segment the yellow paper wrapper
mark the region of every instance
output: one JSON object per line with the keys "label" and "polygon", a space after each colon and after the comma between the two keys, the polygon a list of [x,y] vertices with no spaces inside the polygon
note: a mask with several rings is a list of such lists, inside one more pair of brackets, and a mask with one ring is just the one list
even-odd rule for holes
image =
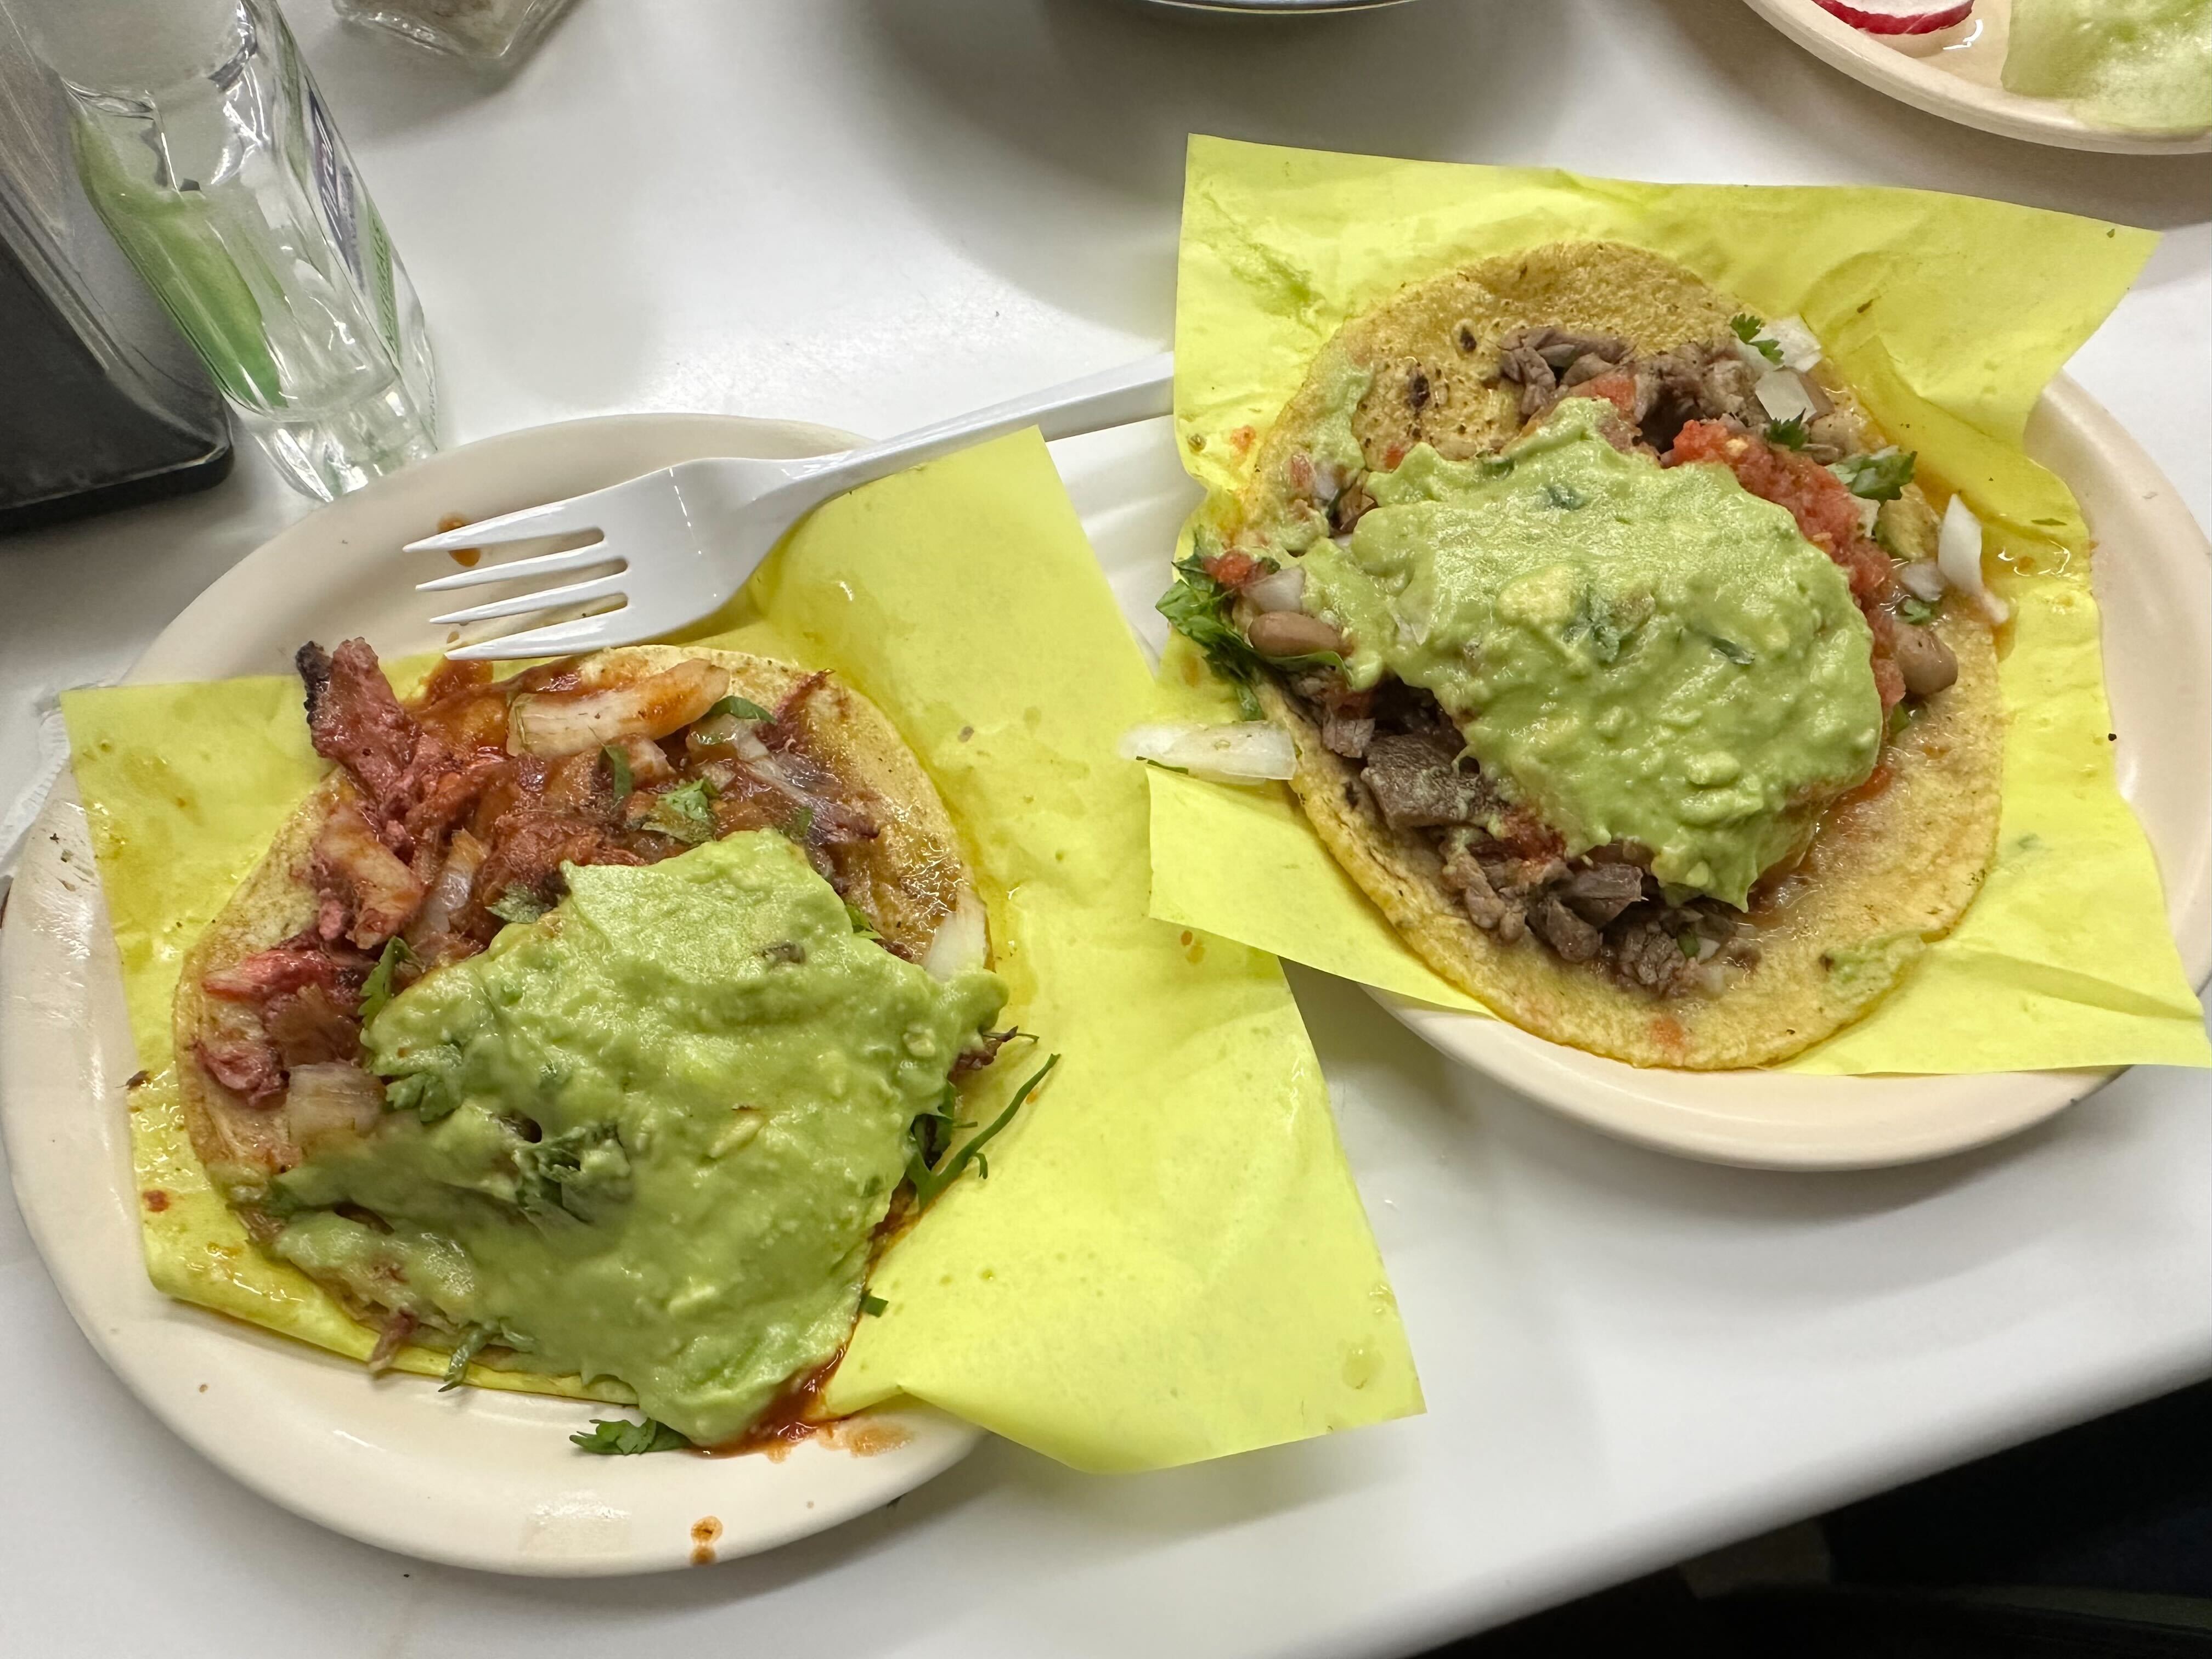
{"label": "yellow paper wrapper", "polygon": [[[1767,315],[1801,314],[1878,420],[1929,475],[1967,496],[2002,556],[1996,586],[2017,617],[2000,673],[2009,717],[1997,857],[1986,885],[1956,929],[1928,948],[1905,983],[1867,1018],[1788,1064],[1810,1073],[1965,1073],[2152,1063],[2212,1066],[2200,1006],[2180,969],[2150,848],[2113,782],[2087,530],[2070,490],[2021,452],[2023,424],[2044,385],[2110,311],[2156,242],[2149,233],[1988,201],[1893,189],[1651,185],[1534,170],[1412,162],[1196,139],[1190,143],[1178,278],[1176,422],[1185,466],[1209,492],[1200,518],[1224,515],[1243,481],[1243,462],[1334,329],[1413,280],[1519,248],[1571,238],[1618,239],[1667,254]],[[1284,790],[1233,790],[1154,771],[1152,777],[1154,915],[1414,999],[1484,1013],[1418,958],[1317,842]],[[1226,696],[1181,649],[1170,652],[1164,680],[1189,717],[1233,718]]]}
{"label": "yellow paper wrapper", "polygon": [[[1018,1023],[1064,1057],[1048,1084],[991,1147],[989,1180],[963,1179],[882,1260],[872,1282],[888,1310],[861,1322],[829,1400],[842,1413],[902,1395],[925,1400],[1080,1468],[1134,1469],[1182,1463],[1419,1411],[1421,1395],[1392,1294],[1336,1139],[1319,1070],[1277,963],[1262,953],[1148,919],[1143,774],[1112,753],[1121,731],[1157,714],[1158,699],[1041,441],[1025,434],[875,485],[833,503],[804,526],[711,636],[715,641],[836,670],[884,708],[929,770],[969,843]],[[64,705],[148,1082],[132,1093],[138,1181],[165,1197],[144,1218],[149,1270],[163,1291],[345,1353],[365,1354],[370,1340],[308,1281],[255,1252],[207,1185],[178,1121],[167,1019],[179,958],[323,769],[307,744],[295,683],[269,679],[76,693]],[[993,1111],[1034,1064],[1018,1049],[975,1105]],[[471,1381],[546,1388],[546,1382],[475,1367]],[[442,1356],[408,1353],[413,1369],[441,1369]]]}

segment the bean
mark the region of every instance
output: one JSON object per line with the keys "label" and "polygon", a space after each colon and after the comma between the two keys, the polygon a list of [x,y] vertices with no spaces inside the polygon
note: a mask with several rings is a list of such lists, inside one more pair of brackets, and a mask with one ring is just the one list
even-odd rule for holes
{"label": "bean", "polygon": [[1255,617],[1246,631],[1252,647],[1264,658],[1284,659],[1320,653],[1340,653],[1344,643],[1337,630],[1328,623],[1299,611],[1279,611]]}

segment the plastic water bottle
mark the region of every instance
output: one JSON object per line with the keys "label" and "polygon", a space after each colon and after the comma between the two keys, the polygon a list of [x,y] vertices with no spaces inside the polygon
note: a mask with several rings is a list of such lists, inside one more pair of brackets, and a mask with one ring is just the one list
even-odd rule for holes
{"label": "plastic water bottle", "polygon": [[287,27],[270,0],[0,0],[15,10],[34,46],[58,73],[73,104],[75,162],[86,194],[125,254],[201,356],[236,413],[296,488],[326,501],[435,449],[434,380],[430,350],[415,293]]}

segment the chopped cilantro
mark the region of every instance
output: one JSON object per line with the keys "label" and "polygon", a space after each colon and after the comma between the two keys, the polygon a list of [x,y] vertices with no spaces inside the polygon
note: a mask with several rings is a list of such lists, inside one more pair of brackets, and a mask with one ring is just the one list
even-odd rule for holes
{"label": "chopped cilantro", "polygon": [[1678,948],[1686,957],[1694,957],[1698,954],[1699,944],[1697,935],[1692,933],[1686,933],[1676,939]]}
{"label": "chopped cilantro", "polygon": [[1215,671],[1233,685],[1245,719],[1258,720],[1262,714],[1252,688],[1261,668],[1293,669],[1323,666],[1341,667],[1343,659],[1335,653],[1318,653],[1287,659],[1263,658],[1228,618],[1232,592],[1206,571],[1202,556],[1196,552],[1175,563],[1179,579],[1157,603],[1156,608],[1176,630],[1200,648]]}
{"label": "chopped cilantro", "polygon": [[1765,434],[1769,441],[1779,447],[1793,450],[1802,450],[1807,441],[1806,423],[1802,416],[1792,416],[1785,419],[1771,421],[1767,427]]}
{"label": "chopped cilantro", "polygon": [[629,1455],[690,1448],[691,1443],[678,1431],[649,1418],[641,1421],[594,1419],[591,1432],[571,1434],[570,1441],[586,1453],[606,1455]]}
{"label": "chopped cilantro", "polygon": [[549,1219],[559,1213],[587,1221],[592,1220],[581,1199],[572,1199],[567,1186],[582,1174],[584,1155],[611,1140],[617,1140],[617,1127],[610,1121],[586,1122],[552,1136],[519,1146],[513,1155],[516,1173],[516,1203],[532,1219]]}
{"label": "chopped cilantro", "polygon": [[386,1084],[384,1103],[387,1111],[414,1110],[426,1125],[450,1115],[458,1103],[452,1097],[434,1092],[433,1074],[424,1072],[403,1076]]}
{"label": "chopped cilantro", "polygon": [[885,1299],[870,1293],[864,1293],[860,1302],[860,1309],[863,1315],[869,1316],[879,1316],[886,1311],[890,1304]]}
{"label": "chopped cilantro", "polygon": [[1748,665],[1754,661],[1754,654],[1746,647],[1731,641],[1715,635],[1705,635],[1706,639],[1715,650],[1730,660],[1741,665]]}
{"label": "chopped cilantro", "polygon": [[1902,621],[1916,626],[1924,625],[1933,621],[1939,613],[1939,605],[1909,595],[1899,605],[1897,613]]}
{"label": "chopped cilantro", "polygon": [[395,994],[393,980],[398,966],[415,961],[414,954],[403,939],[394,936],[386,942],[376,964],[371,970],[362,989],[360,1023],[364,1028],[376,1018]]}
{"label": "chopped cilantro", "polygon": [[1780,345],[1771,339],[1760,337],[1765,325],[1764,319],[1752,313],[1739,313],[1730,319],[1730,327],[1738,338],[1753,348],[1773,367],[1781,368],[1784,359]]}
{"label": "chopped cilantro", "polygon": [[774,717],[770,712],[741,696],[732,695],[720,700],[708,709],[701,720],[709,719],[720,714],[728,714],[740,720],[756,722],[772,720]]}
{"label": "chopped cilantro", "polygon": [[1917,453],[1890,446],[1875,453],[1845,456],[1829,468],[1856,497],[1880,501],[1899,499],[1904,486],[1912,481]]}
{"label": "chopped cilantro", "polygon": [[[1056,1065],[1060,1056],[1055,1053],[1016,1091],[1006,1108],[990,1124],[957,1149],[940,1167],[933,1168],[925,1153],[927,1140],[919,1140],[908,1158],[908,1176],[913,1184],[917,1210],[926,1208],[958,1178],[970,1163],[976,1164],[980,1179],[988,1179],[988,1162],[982,1148],[1010,1123],[1018,1110]],[[941,1120],[950,1115],[942,1109],[917,1117],[917,1127],[925,1120]]]}
{"label": "chopped cilantro", "polygon": [[854,933],[871,939],[880,939],[880,934],[866,912],[849,901],[845,901],[844,908]]}
{"label": "chopped cilantro", "polygon": [[1624,643],[1640,623],[1632,618],[1625,629],[1611,608],[1600,600],[1593,591],[1585,587],[1580,597],[1576,611],[1561,630],[1561,642],[1570,644],[1588,635],[1593,654],[1599,662],[1610,664],[1617,659]]}
{"label": "chopped cilantro", "polygon": [[452,1350],[439,1391],[447,1392],[460,1387],[464,1382],[467,1368],[489,1341],[494,1334],[489,1327],[472,1327]]}
{"label": "chopped cilantro", "polygon": [[618,745],[610,744],[603,747],[602,755],[607,765],[617,805],[621,805],[633,792],[633,776],[626,751]]}
{"label": "chopped cilantro", "polygon": [[816,812],[812,806],[803,806],[788,820],[780,827],[781,833],[792,842],[805,844],[815,823]]}
{"label": "chopped cilantro", "polygon": [[971,1121],[956,1120],[955,1110],[958,1102],[956,1086],[948,1080],[943,1086],[937,1104],[917,1115],[909,1127],[909,1133],[919,1146],[925,1163],[933,1164],[954,1133],[960,1128],[975,1127]]}
{"label": "chopped cilantro", "polygon": [[1901,700],[1890,712],[1886,725],[1886,736],[1893,738],[1902,734],[1909,726],[1913,717],[1913,704]]}
{"label": "chopped cilantro", "polygon": [[713,790],[708,780],[702,777],[656,795],[642,823],[642,827],[690,845],[699,845],[715,838],[717,829],[712,807]]}
{"label": "chopped cilantro", "polygon": [[512,924],[534,922],[552,908],[526,888],[512,887],[502,891],[500,896],[485,905],[486,911]]}

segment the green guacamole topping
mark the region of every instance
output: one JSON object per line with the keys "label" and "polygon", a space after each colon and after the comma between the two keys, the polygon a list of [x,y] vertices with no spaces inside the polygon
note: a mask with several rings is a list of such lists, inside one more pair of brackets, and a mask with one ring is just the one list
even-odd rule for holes
{"label": "green guacamole topping", "polygon": [[[365,1032],[369,1068],[396,1081],[374,1132],[323,1140],[307,1161],[279,1178],[279,1204],[299,1206],[273,1247],[296,1265],[517,1350],[519,1365],[628,1383],[648,1414],[704,1445],[736,1438],[790,1380],[832,1360],[848,1338],[863,1290],[872,1241],[906,1164],[910,1121],[940,1100],[952,1064],[1004,1004],[1004,985],[980,968],[941,982],[860,934],[840,897],[787,839],[765,830],[733,836],[647,867],[568,866],[568,897],[539,921],[506,927],[486,952],[434,970],[395,999]],[[388,1233],[333,1212],[340,1202],[374,1211]]]}
{"label": "green guacamole topping", "polygon": [[1322,540],[1305,557],[1304,607],[1347,634],[1346,671],[1353,687],[1372,686],[1386,672],[1434,694],[1488,775],[1566,837],[1569,855],[1619,839],[1644,842],[1662,883],[1742,906],[1758,875],[1790,852],[1821,802],[1870,775],[1883,730],[1867,629],[1839,568],[1800,534],[1789,511],[1747,493],[1723,465],[1668,468],[1613,447],[1600,430],[1607,404],[1571,398],[1504,457],[1457,464],[1420,445],[1394,471],[1369,474],[1365,487],[1375,501],[1344,547]]}

